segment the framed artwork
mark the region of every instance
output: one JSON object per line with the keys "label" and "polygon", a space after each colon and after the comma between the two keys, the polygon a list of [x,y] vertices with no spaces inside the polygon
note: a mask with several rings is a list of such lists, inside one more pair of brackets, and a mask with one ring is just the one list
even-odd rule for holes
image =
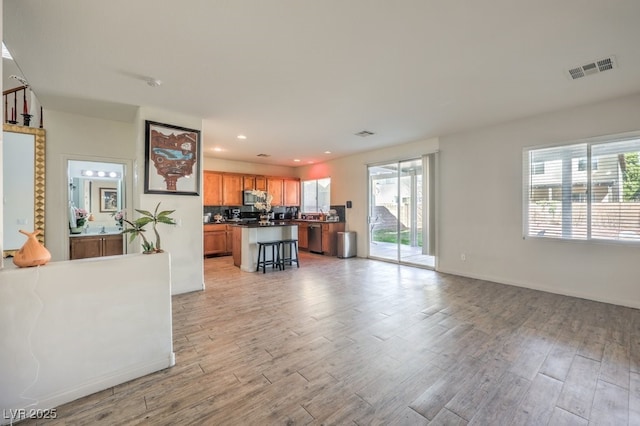
{"label": "framed artwork", "polygon": [[145,166],[144,193],[187,195],[199,195],[200,181],[200,131],[146,120],[145,125]]}
{"label": "framed artwork", "polygon": [[117,199],[118,193],[116,188],[99,188],[100,194],[100,212],[117,212]]}

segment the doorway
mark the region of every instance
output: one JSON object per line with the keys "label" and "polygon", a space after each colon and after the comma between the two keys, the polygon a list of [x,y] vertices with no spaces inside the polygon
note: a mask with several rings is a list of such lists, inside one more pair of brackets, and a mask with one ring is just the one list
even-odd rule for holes
{"label": "doorway", "polygon": [[369,184],[369,257],[382,260],[424,267],[434,269],[435,263],[435,153],[419,158],[368,166]]}

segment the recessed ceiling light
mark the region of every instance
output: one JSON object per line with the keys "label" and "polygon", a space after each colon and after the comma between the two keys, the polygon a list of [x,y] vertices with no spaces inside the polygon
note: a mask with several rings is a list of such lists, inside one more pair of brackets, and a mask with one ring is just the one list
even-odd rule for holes
{"label": "recessed ceiling light", "polygon": [[314,164],[314,161],[309,161],[306,163],[310,164]]}
{"label": "recessed ceiling light", "polygon": [[331,151],[328,151],[328,150],[323,153],[327,154],[331,154]]}
{"label": "recessed ceiling light", "polygon": [[292,161],[296,162],[300,162],[302,160],[298,159],[295,159]]}
{"label": "recessed ceiling light", "polygon": [[246,135],[241,134],[237,136],[237,139],[243,140],[247,139]]}
{"label": "recessed ceiling light", "polygon": [[213,151],[220,152],[224,151],[223,150],[223,149],[219,147],[215,147],[214,146]]}

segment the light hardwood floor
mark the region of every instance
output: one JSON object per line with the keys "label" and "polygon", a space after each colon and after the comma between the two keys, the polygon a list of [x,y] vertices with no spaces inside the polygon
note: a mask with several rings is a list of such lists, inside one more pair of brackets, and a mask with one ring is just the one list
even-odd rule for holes
{"label": "light hardwood floor", "polygon": [[301,268],[246,274],[233,266],[231,257],[205,259],[206,290],[173,297],[176,366],[58,407],[58,419],[42,424],[277,425],[310,424],[367,425],[373,424],[438,425],[535,425],[640,424],[640,311],[637,310],[364,259],[337,259],[301,252]]}

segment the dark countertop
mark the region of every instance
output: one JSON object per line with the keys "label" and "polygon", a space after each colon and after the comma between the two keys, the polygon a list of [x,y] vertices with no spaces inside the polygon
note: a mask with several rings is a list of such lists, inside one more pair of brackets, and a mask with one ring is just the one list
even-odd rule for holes
{"label": "dark countertop", "polygon": [[250,228],[268,228],[275,227],[294,226],[298,226],[297,224],[290,221],[272,221],[267,224],[261,224],[256,222],[248,223],[227,223],[237,227]]}
{"label": "dark countertop", "polygon": [[[273,220],[269,222],[272,223],[279,224],[279,226],[285,226],[288,224],[295,224],[295,222],[316,223],[345,223],[345,221],[326,221],[307,219],[286,219],[282,220]],[[258,221],[255,220],[251,221],[241,221],[226,220],[228,221],[215,222],[211,222],[203,223],[203,225],[225,225],[246,226],[250,225],[261,226],[271,226],[273,225],[258,225]]]}

